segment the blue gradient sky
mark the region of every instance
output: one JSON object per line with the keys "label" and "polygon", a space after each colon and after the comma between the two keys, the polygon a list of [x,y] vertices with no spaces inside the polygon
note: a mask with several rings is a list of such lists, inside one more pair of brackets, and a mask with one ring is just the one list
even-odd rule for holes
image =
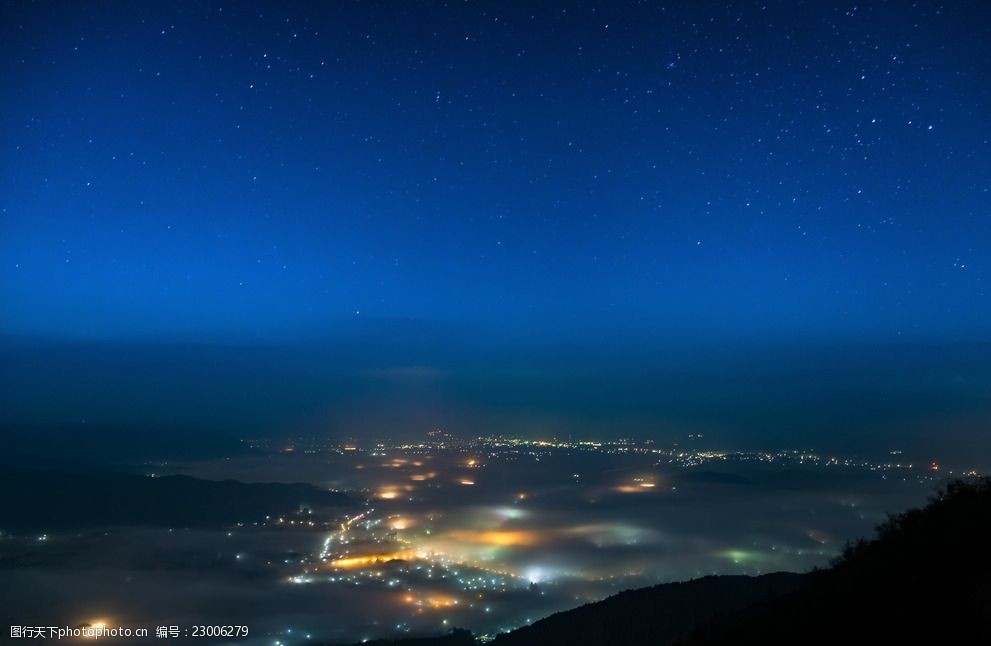
{"label": "blue gradient sky", "polygon": [[991,417],[991,299],[991,10],[987,3],[513,3],[238,3],[198,2],[0,3],[0,428],[214,429],[238,435],[307,433],[357,436],[415,433],[438,426],[459,432],[677,437],[704,430],[718,444],[880,450],[910,447],[923,457],[991,455],[986,429]]}
{"label": "blue gradient sky", "polygon": [[12,3],[3,4],[0,61],[3,84],[0,281],[3,333],[64,338],[171,337],[260,341],[329,337],[370,320],[420,320],[531,342],[554,337],[730,341],[754,339],[883,340],[984,340],[991,321],[987,289],[991,240],[991,76],[987,4],[941,4],[693,3],[686,6],[631,3],[398,3]]}

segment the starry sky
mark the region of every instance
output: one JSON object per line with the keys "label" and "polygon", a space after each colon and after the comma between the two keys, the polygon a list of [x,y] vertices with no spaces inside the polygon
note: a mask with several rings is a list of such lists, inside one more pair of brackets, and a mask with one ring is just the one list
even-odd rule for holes
{"label": "starry sky", "polygon": [[73,338],[276,339],[323,336],[376,321],[421,321],[529,341],[557,337],[761,338],[983,340],[991,322],[987,252],[991,239],[991,13],[985,3],[535,3],[52,3],[7,2],[2,7],[0,58],[3,80],[0,282],[4,334]]}
{"label": "starry sky", "polygon": [[911,424],[925,440],[936,418],[965,448],[991,414],[990,299],[991,264],[991,9],[986,3],[648,2],[294,2],[17,2],[0,4],[0,262],[3,425],[50,421],[177,424],[263,429],[333,428],[351,434],[404,427],[514,428],[526,432],[655,432],[659,428],[727,429],[787,439],[799,428],[833,438],[840,426],[858,438]]}

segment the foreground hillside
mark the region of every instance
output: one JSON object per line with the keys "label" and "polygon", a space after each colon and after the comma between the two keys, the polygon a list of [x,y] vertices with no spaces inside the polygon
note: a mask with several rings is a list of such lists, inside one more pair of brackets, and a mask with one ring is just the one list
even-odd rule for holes
{"label": "foreground hillside", "polygon": [[877,538],[851,545],[840,560],[830,569],[808,575],[808,584],[790,594],[759,605],[724,621],[700,627],[686,643],[693,645],[739,643],[788,644],[889,643],[962,644],[991,644],[991,557],[987,554],[991,543],[991,479],[973,484],[954,483],[924,508],[897,515],[878,528]]}
{"label": "foreground hillside", "polygon": [[777,573],[758,577],[738,576],[710,576],[681,583],[664,584],[620,593],[602,601],[559,613],[533,624],[499,636],[494,642],[500,646],[512,646],[532,644],[668,644],[687,637],[696,626],[742,610],[750,606],[787,593],[803,585],[805,574]]}
{"label": "foreground hillside", "polygon": [[[496,638],[498,646],[592,646],[756,644],[828,644],[861,643],[990,644],[991,636],[991,479],[976,482],[951,484],[924,507],[894,516],[877,529],[877,537],[850,545],[831,567],[805,574],[780,573],[756,577],[733,576],[711,577],[624,592],[602,601],[554,615]],[[446,637],[385,643],[422,646],[459,646],[473,642],[469,633],[459,631]]]}

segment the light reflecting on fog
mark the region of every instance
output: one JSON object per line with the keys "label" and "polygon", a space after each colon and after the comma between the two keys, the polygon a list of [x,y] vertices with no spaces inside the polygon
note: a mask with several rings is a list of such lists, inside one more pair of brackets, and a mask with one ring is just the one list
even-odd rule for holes
{"label": "light reflecting on fog", "polygon": [[[714,574],[802,571],[829,561],[848,539],[868,534],[885,513],[920,503],[935,486],[931,469],[822,458],[806,452],[787,454],[666,453],[597,444],[578,448],[536,443],[525,447],[366,449],[279,452],[177,466],[173,470],[202,477],[263,481],[307,481],[319,486],[351,491],[364,502],[345,510],[290,515],[222,532],[194,531],[118,530],[86,546],[108,556],[87,555],[91,568],[85,574],[47,566],[9,570],[10,579],[25,590],[24,608],[58,606],[85,617],[106,609],[130,621],[160,621],[158,608],[168,608],[172,617],[196,620],[204,603],[225,608],[228,623],[251,623],[268,644],[273,636],[287,646],[306,633],[326,642],[433,633],[458,625],[486,635],[629,588]],[[176,563],[163,568],[160,560],[171,553]],[[52,537],[47,543],[82,539]]]}

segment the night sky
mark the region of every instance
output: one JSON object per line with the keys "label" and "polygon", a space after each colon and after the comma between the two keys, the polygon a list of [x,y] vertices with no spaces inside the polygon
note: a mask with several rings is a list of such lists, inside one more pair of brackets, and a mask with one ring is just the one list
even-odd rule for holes
{"label": "night sky", "polygon": [[907,334],[936,339],[982,335],[991,324],[986,254],[991,242],[991,100],[990,13],[984,3],[895,3],[877,7],[820,3],[643,4],[367,3],[67,3],[11,3],[3,9],[3,268],[4,332],[55,336],[244,335],[264,338],[317,330],[359,317],[424,319],[513,328],[521,335],[648,329],[659,333],[894,338]]}
{"label": "night sky", "polygon": [[[583,363],[576,355],[608,347],[708,347],[709,374],[720,373],[718,350],[756,343],[869,345],[983,343],[991,326],[991,45],[991,9],[985,2],[919,3],[426,3],[4,2],[0,11],[1,155],[0,165],[0,331],[9,344],[175,343],[258,348],[290,344],[299,355],[359,337],[376,349],[374,361],[350,361],[345,371],[268,357],[253,364],[260,372],[280,365],[279,387],[217,359],[242,380],[228,389],[277,392],[260,425],[286,427],[290,410],[319,420],[351,373],[411,380],[469,374],[440,398],[470,418],[481,407],[562,410],[603,392],[591,386],[542,391],[526,366],[554,367],[548,374],[600,373],[610,357],[606,350]],[[151,409],[165,423],[184,397],[159,401],[162,384],[224,381],[179,359],[137,361],[160,370],[136,386],[104,361],[98,369],[139,390],[116,417],[52,361],[19,353],[2,376],[23,407],[5,421],[40,421],[38,410],[56,411],[58,419],[139,419]],[[890,409],[915,414],[904,402],[935,401],[933,414],[973,417],[989,407],[989,371],[984,360],[921,359],[902,371],[895,352],[861,357],[839,389],[855,401],[841,412],[845,421],[895,379]],[[764,426],[728,403],[711,411],[699,393],[725,389],[723,377],[699,381],[693,395],[662,398],[672,388],[625,387],[632,371],[610,381],[603,400],[573,414],[583,418],[665,418],[677,424],[704,409],[724,425]],[[476,352],[469,369],[457,372],[466,352],[417,350],[403,340],[426,334],[436,349],[452,338],[473,348],[570,346],[532,365],[524,353],[494,376]],[[776,371],[765,389],[737,369],[726,380],[777,402],[776,387],[794,380]],[[210,395],[198,391],[192,411],[205,411]],[[805,366],[807,357],[790,354],[788,366]],[[125,364],[138,351],[118,350]]]}

